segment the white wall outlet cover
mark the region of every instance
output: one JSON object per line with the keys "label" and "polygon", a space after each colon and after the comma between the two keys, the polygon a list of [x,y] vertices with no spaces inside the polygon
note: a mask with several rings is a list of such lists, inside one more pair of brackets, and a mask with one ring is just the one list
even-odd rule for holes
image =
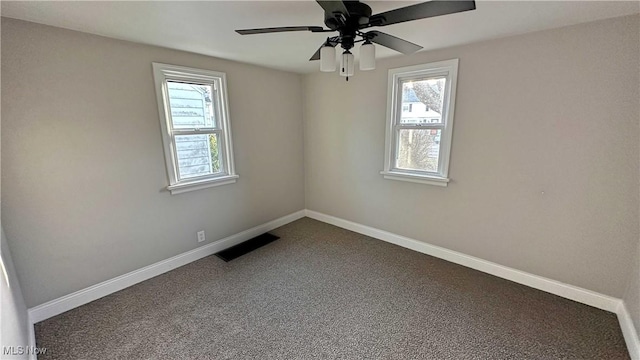
{"label": "white wall outlet cover", "polygon": [[199,231],[197,232],[197,236],[198,242],[202,242],[205,241],[205,231],[203,230],[204,231]]}

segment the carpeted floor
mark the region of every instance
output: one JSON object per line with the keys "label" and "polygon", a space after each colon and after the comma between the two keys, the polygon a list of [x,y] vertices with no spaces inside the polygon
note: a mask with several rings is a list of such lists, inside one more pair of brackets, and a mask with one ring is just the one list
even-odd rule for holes
{"label": "carpeted floor", "polygon": [[272,231],[281,239],[227,263],[213,255],[37,324],[36,329],[37,345],[48,349],[43,359],[623,359],[629,358],[616,315],[425,255],[313,220],[305,218]]}

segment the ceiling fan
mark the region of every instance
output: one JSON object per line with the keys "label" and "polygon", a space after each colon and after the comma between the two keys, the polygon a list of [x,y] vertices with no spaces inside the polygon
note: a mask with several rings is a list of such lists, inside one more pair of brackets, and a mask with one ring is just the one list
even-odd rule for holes
{"label": "ceiling fan", "polygon": [[363,42],[360,51],[360,70],[373,70],[375,66],[375,48],[372,42],[405,54],[411,54],[421,49],[421,46],[377,30],[365,32],[361,30],[373,27],[379,27],[409,21],[467,11],[476,9],[475,1],[458,0],[450,1],[434,0],[404,7],[373,15],[371,7],[356,0],[349,0],[323,1],[317,0],[318,4],[325,10],[324,22],[328,29],[318,26],[293,26],[235,30],[242,35],[297,31],[324,32],[339,32],[338,36],[328,37],[324,44],[313,54],[309,61],[320,60],[320,70],[327,72],[335,71],[336,67],[335,47],[340,44],[344,51],[341,57],[340,75],[348,77],[354,74],[354,56],[350,51],[355,43]]}

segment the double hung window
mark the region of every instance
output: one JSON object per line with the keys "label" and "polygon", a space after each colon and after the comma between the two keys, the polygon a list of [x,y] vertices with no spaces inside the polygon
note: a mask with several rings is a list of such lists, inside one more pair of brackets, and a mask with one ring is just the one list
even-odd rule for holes
{"label": "double hung window", "polygon": [[154,63],[153,66],[169,182],[168,188],[172,194],[235,182],[238,177],[235,173],[233,159],[226,88],[226,78],[225,73]]}
{"label": "double hung window", "polygon": [[458,59],[389,70],[388,109],[385,150],[384,177],[388,179],[409,181],[446,186],[449,180],[448,175],[449,157],[451,145]]}

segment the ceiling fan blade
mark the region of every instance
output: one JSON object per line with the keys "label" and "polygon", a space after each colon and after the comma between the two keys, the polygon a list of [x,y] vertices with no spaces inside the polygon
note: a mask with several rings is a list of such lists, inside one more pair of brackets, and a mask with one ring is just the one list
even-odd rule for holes
{"label": "ceiling fan blade", "polygon": [[423,48],[423,47],[410,42],[388,34],[382,32],[376,31],[371,31],[365,34],[370,41],[405,54],[411,54]]}
{"label": "ceiling fan blade", "polygon": [[[310,61],[320,60],[320,52],[323,46],[324,47],[327,42],[326,42],[324,43],[323,43],[309,60]],[[334,41],[330,41],[328,42],[331,46],[335,47],[338,43]]]}
{"label": "ceiling fan blade", "polygon": [[409,21],[438,16],[467,11],[476,9],[475,1],[449,1],[434,0],[392,10],[374,15],[369,20],[369,26],[384,26]]}
{"label": "ceiling fan blade", "polygon": [[290,27],[282,27],[264,28],[250,29],[236,30],[236,32],[242,35],[258,34],[269,33],[284,32],[301,31],[322,32],[325,30],[321,27],[317,26],[292,26]]}
{"label": "ceiling fan blade", "polygon": [[324,9],[326,13],[328,13],[332,14],[337,12],[338,13],[344,14],[346,16],[350,15],[349,14],[349,13],[344,2],[340,0],[328,1],[323,1],[317,0],[317,3]]}

